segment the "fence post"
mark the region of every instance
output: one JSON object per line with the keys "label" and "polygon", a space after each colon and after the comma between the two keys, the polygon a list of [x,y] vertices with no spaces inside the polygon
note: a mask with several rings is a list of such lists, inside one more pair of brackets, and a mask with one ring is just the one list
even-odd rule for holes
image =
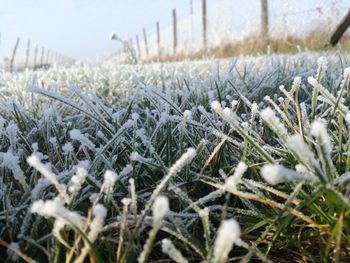
{"label": "fence post", "polygon": [[137,48],[139,59],[140,61],[141,59],[141,51],[139,37],[140,36],[136,35],[136,42]]}
{"label": "fence post", "polygon": [[28,40],[27,43],[26,57],[25,64],[25,68],[28,68],[29,59],[30,51],[30,40]]}
{"label": "fence post", "polygon": [[191,39],[193,43],[194,40],[194,15],[193,4],[193,0],[190,0],[190,10],[191,26]]}
{"label": "fence post", "polygon": [[207,50],[207,2],[206,0],[202,0],[202,18],[203,34],[203,46],[206,53]]}
{"label": "fence post", "polygon": [[40,61],[40,66],[42,66],[44,62],[44,55],[45,49],[43,46],[42,49]]}
{"label": "fence post", "polygon": [[176,9],[174,9],[172,10],[173,22],[173,50],[174,56],[176,55],[177,43],[177,22]]}
{"label": "fence post", "polygon": [[35,69],[36,65],[37,57],[38,49],[38,45],[37,43],[34,51],[33,65],[33,69]]}
{"label": "fence post", "polygon": [[49,59],[51,66],[54,62],[54,55],[56,54],[52,51],[51,53],[50,51],[50,57]]}
{"label": "fence post", "polygon": [[52,52],[51,55],[51,63],[54,64],[55,64],[55,62],[56,52]]}
{"label": "fence post", "polygon": [[344,33],[348,28],[350,25],[350,11],[348,11],[348,12],[338,25],[336,29],[333,33],[328,42],[329,45],[335,46],[339,41]]}
{"label": "fence post", "polygon": [[20,40],[20,39],[18,36],[13,50],[13,51],[10,63],[10,71],[12,74],[13,70],[13,66],[15,57],[18,47]]}
{"label": "fence post", "polygon": [[158,54],[158,58],[159,60],[161,55],[160,44],[160,25],[158,21],[156,22],[157,36],[157,42]]}
{"label": "fence post", "polygon": [[147,29],[143,28],[143,34],[145,46],[146,58],[148,58],[149,52],[147,38],[146,30]]}
{"label": "fence post", "polygon": [[48,64],[49,58],[50,50],[47,50],[46,55],[45,64]]}
{"label": "fence post", "polygon": [[266,50],[268,43],[269,33],[268,22],[269,24],[268,17],[268,0],[261,0],[261,38],[263,45],[264,51]]}

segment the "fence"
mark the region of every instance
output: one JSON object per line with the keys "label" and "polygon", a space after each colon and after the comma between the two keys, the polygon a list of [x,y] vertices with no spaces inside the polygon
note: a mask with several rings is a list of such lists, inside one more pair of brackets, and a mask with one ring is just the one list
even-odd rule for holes
{"label": "fence", "polygon": [[[19,37],[15,39],[6,39],[0,32],[0,51],[1,55],[0,68],[4,69],[11,72],[18,71],[22,71],[25,69],[36,69],[40,68],[49,67],[54,64],[58,65],[67,66],[71,65],[75,63],[74,59],[63,55],[57,52],[45,47],[38,44],[34,43],[30,40],[24,40]],[[3,50],[4,42],[6,42],[7,50]]]}
{"label": "fence", "polygon": [[312,0],[308,1],[262,0],[246,0],[242,1],[230,0],[188,0],[188,15],[179,19],[176,9],[169,10],[169,14],[172,18],[172,23],[162,27],[162,21],[154,21],[154,28],[142,28],[142,39],[138,33],[135,37],[136,41],[135,48],[139,59],[143,59],[154,58],[162,56],[171,56],[180,52],[187,53],[205,51],[209,48],[227,43],[231,43],[252,35],[260,35],[262,42],[267,42],[268,37],[289,35],[300,36],[314,29],[321,24],[326,24],[330,28],[334,27],[348,10],[349,0],[332,0],[322,1]]}

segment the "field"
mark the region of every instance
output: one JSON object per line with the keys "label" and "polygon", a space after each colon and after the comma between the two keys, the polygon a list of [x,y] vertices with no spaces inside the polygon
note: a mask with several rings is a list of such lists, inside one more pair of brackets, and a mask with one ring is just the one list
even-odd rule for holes
{"label": "field", "polygon": [[340,53],[330,54],[309,52],[294,55],[246,56],[228,59],[141,65],[119,65],[111,61],[93,66],[54,67],[48,70],[10,74],[2,71],[0,85],[0,257],[9,262],[180,262],[317,262],[350,262],[350,226],[349,174],[350,162],[350,101],[348,55]]}

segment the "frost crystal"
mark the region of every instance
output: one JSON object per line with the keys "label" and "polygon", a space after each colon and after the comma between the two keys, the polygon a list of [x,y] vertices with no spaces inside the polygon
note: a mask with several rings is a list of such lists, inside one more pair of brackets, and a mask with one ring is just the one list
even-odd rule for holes
{"label": "frost crystal", "polygon": [[136,152],[132,152],[130,155],[130,160],[133,161],[139,161],[143,158]]}
{"label": "frost crystal", "polygon": [[328,67],[328,62],[326,58],[322,56],[317,60],[318,65],[318,69],[317,76],[322,77],[322,74],[323,76]]}
{"label": "frost crystal", "polygon": [[73,147],[71,143],[65,143],[67,144],[63,145],[62,149],[65,155],[67,155],[72,152],[73,152]]}
{"label": "frost crystal", "polygon": [[303,165],[301,164],[297,164],[295,167],[296,171],[297,171],[303,174],[307,174],[308,172],[307,168]]}
{"label": "frost crystal", "polygon": [[209,215],[209,209],[210,208],[206,207],[205,208],[198,211],[199,216],[202,218],[207,218]]}
{"label": "frost crystal", "polygon": [[139,118],[140,117],[138,113],[132,113],[131,118],[132,116],[132,120],[137,121]]}
{"label": "frost crystal", "polygon": [[[344,86],[348,85],[348,84],[350,80],[350,67],[346,68],[344,70],[342,82],[341,81],[340,89],[343,89]],[[347,89],[345,89],[345,92],[347,92]]]}
{"label": "frost crystal", "polygon": [[94,242],[97,238],[98,235],[101,231],[103,227],[105,218],[107,214],[107,210],[103,205],[99,204],[98,204],[93,208],[92,212],[94,216],[94,218],[91,223],[90,226],[90,231],[88,235],[89,240],[92,242]]}
{"label": "frost crystal", "polygon": [[3,128],[4,128],[5,124],[5,119],[0,116],[0,133]]}
{"label": "frost crystal", "polygon": [[57,138],[55,137],[50,137],[49,142],[55,147],[57,147]]}
{"label": "frost crystal", "polygon": [[294,134],[287,139],[287,144],[289,148],[297,154],[308,167],[314,167],[318,165],[313,152],[312,152],[310,148],[305,142],[303,138],[300,134]]}
{"label": "frost crystal", "polygon": [[185,110],[183,114],[185,120],[191,120],[192,118],[192,112],[188,110]]}
{"label": "frost crystal", "polygon": [[126,176],[132,172],[133,168],[129,163],[128,165],[126,165],[120,173],[120,176]]}
{"label": "frost crystal", "polygon": [[65,227],[66,223],[66,221],[60,218],[59,218],[55,220],[54,224],[53,229],[52,231],[55,237],[60,240],[61,239],[60,235],[60,231]]}
{"label": "frost crystal", "polygon": [[231,106],[233,110],[235,109],[238,104],[238,101],[236,100],[232,100],[231,102]]}
{"label": "frost crystal", "polygon": [[33,203],[30,210],[32,213],[36,213],[42,216],[47,217],[51,217],[64,220],[66,224],[70,225],[70,222],[74,222],[76,224],[80,227],[82,226],[83,221],[83,217],[76,213],[71,211],[66,208],[56,200],[50,200],[46,201],[40,200]]}
{"label": "frost crystal", "polygon": [[118,178],[117,174],[112,171],[108,170],[104,173],[104,180],[103,184],[105,191],[110,192],[111,192]]}
{"label": "frost crystal", "polygon": [[34,155],[29,156],[27,159],[28,164],[33,167],[37,170],[45,177],[53,183],[55,184],[58,183],[57,178],[56,180],[56,175],[49,170],[48,167],[43,164],[37,156],[33,154]]}
{"label": "frost crystal", "polygon": [[251,114],[254,116],[258,114],[259,112],[259,108],[258,104],[254,102],[253,104],[252,102]]}
{"label": "frost crystal", "polygon": [[279,118],[275,115],[275,113],[272,109],[268,107],[261,112],[261,117],[273,130],[276,134],[279,134],[285,138],[289,135],[288,134],[287,130],[285,127],[281,122]]}
{"label": "frost crystal", "polygon": [[330,102],[330,103],[333,107],[336,103],[339,111],[344,115],[346,115],[349,111],[348,107],[344,105],[341,101],[338,102],[337,98],[332,94],[314,78],[312,77],[308,77],[308,81],[313,87],[318,89],[325,99]]}
{"label": "frost crystal", "polygon": [[328,154],[330,154],[332,147],[330,138],[328,134],[326,124],[324,120],[318,119],[319,120],[315,120],[311,125],[311,133],[312,135],[320,140],[320,142],[325,149]]}
{"label": "frost crystal", "polygon": [[234,175],[229,177],[226,182],[225,185],[226,190],[230,192],[234,192],[237,190],[237,186],[241,181],[241,179],[248,167],[244,162],[240,162],[237,167],[235,171]]}
{"label": "frost crystal", "polygon": [[241,232],[240,227],[236,220],[232,219],[230,219],[222,222],[218,230],[218,232],[214,245],[214,258],[213,262],[226,262],[228,257],[228,255],[232,248],[235,242],[237,242],[240,238],[240,236]]}
{"label": "frost crystal", "polygon": [[16,141],[16,137],[18,132],[18,128],[16,124],[12,121],[11,121],[7,127],[6,130],[8,137],[10,141],[11,149],[15,149]]}
{"label": "frost crystal", "polygon": [[318,181],[318,178],[311,174],[304,175],[300,173],[284,167],[284,166],[276,164],[268,164],[263,166],[260,172],[260,173],[266,182],[272,185],[275,185],[286,181],[295,180],[302,180],[314,182],[312,181]]}
{"label": "frost crystal", "polygon": [[75,175],[72,177],[68,186],[68,191],[71,193],[78,193],[81,188],[82,185],[85,181],[87,176],[87,172],[86,168],[82,166],[78,166]]}
{"label": "frost crystal", "polygon": [[166,254],[173,260],[177,263],[186,263],[188,262],[183,256],[179,250],[178,251],[170,239],[163,239],[162,242],[162,251],[165,255]]}
{"label": "frost crystal", "polygon": [[124,206],[128,206],[132,201],[132,199],[130,198],[123,198],[121,201]]}
{"label": "frost crystal", "polygon": [[308,81],[312,86],[317,87],[319,86],[319,84],[316,79],[312,77],[308,77]]}
{"label": "frost crystal", "polygon": [[24,174],[19,164],[19,157],[15,155],[11,152],[5,152],[7,153],[1,152],[0,153],[0,167],[3,167],[8,169],[12,171],[13,177],[18,181],[24,180]]}
{"label": "frost crystal", "polygon": [[94,149],[95,147],[95,145],[84,135],[79,131],[81,130],[74,129],[72,130],[71,130],[69,134],[70,134],[71,139],[76,140],[80,142],[82,146],[85,146],[91,149]]}
{"label": "frost crystal", "polygon": [[65,185],[59,183],[57,179],[55,174],[50,171],[47,166],[45,166],[35,154],[33,154],[27,158],[27,163],[31,166],[35,168],[37,170],[47,179],[54,185],[59,192],[60,193],[60,197],[67,202],[68,202],[70,198],[68,196],[66,192],[66,188]]}
{"label": "frost crystal", "polygon": [[232,115],[233,113],[232,109],[231,109],[227,107],[226,106],[223,110],[223,113],[228,116]]}
{"label": "frost crystal", "polygon": [[260,172],[265,181],[272,185],[275,185],[285,181],[286,180],[285,175],[285,169],[283,166],[271,164],[268,164],[263,166]]}
{"label": "frost crystal", "polygon": [[302,77],[298,76],[294,78],[293,85],[297,85],[300,86],[301,84],[301,78]]}
{"label": "frost crystal", "polygon": [[196,155],[196,150],[193,148],[189,148],[186,153],[185,153],[181,156],[169,170],[169,173],[174,174],[178,173],[182,168],[190,162],[192,161],[192,160]]}
{"label": "frost crystal", "polygon": [[161,221],[169,210],[169,202],[167,197],[163,196],[159,196],[155,199],[152,210],[153,214],[153,218],[154,222],[156,222]]}
{"label": "frost crystal", "polygon": [[221,110],[221,104],[217,101],[213,101],[211,104],[211,108],[215,111],[217,112]]}

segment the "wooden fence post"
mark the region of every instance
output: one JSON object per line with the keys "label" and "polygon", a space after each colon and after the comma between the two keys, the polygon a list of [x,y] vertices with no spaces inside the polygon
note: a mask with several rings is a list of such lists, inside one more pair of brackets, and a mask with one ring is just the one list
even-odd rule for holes
{"label": "wooden fence post", "polygon": [[261,0],[261,38],[263,45],[264,51],[266,50],[268,43],[269,34],[268,21],[268,0]]}
{"label": "wooden fence post", "polygon": [[30,40],[28,40],[27,43],[26,57],[25,64],[25,68],[28,68],[29,59],[30,51]]}
{"label": "wooden fence post", "polygon": [[158,20],[156,23],[157,37],[157,42],[158,54],[158,58],[159,60],[161,56],[160,43],[160,26]]}
{"label": "wooden fence post", "polygon": [[202,0],[202,18],[203,34],[203,46],[206,53],[207,50],[207,2],[206,0]]}
{"label": "wooden fence post", "polygon": [[139,59],[140,61],[142,56],[141,51],[140,44],[139,37],[140,36],[136,35],[136,42],[138,54]]}
{"label": "wooden fence post", "polygon": [[45,64],[48,64],[49,60],[49,58],[50,50],[47,50],[46,55]]}
{"label": "wooden fence post", "polygon": [[175,57],[176,54],[178,41],[177,40],[177,22],[176,9],[174,9],[172,10],[173,22],[173,51]]}
{"label": "wooden fence post", "polygon": [[33,69],[35,69],[37,60],[38,46],[38,45],[37,43],[34,51],[33,65]]}
{"label": "wooden fence post", "polygon": [[42,49],[40,61],[40,66],[42,66],[44,62],[44,55],[45,49],[43,46]]}
{"label": "wooden fence post", "polygon": [[15,57],[18,47],[20,40],[20,39],[18,36],[13,50],[12,56],[10,62],[10,70],[11,74],[13,72],[13,68]]}
{"label": "wooden fence post", "polygon": [[334,32],[333,33],[328,42],[330,45],[335,46],[339,41],[343,35],[344,33],[350,25],[350,9],[348,12],[341,21]]}
{"label": "wooden fence post", "polygon": [[145,46],[146,57],[148,58],[149,52],[147,38],[146,30],[147,29],[143,28],[143,34]]}
{"label": "wooden fence post", "polygon": [[190,0],[190,9],[191,25],[191,39],[193,43],[194,40],[194,15],[193,4],[193,0]]}

